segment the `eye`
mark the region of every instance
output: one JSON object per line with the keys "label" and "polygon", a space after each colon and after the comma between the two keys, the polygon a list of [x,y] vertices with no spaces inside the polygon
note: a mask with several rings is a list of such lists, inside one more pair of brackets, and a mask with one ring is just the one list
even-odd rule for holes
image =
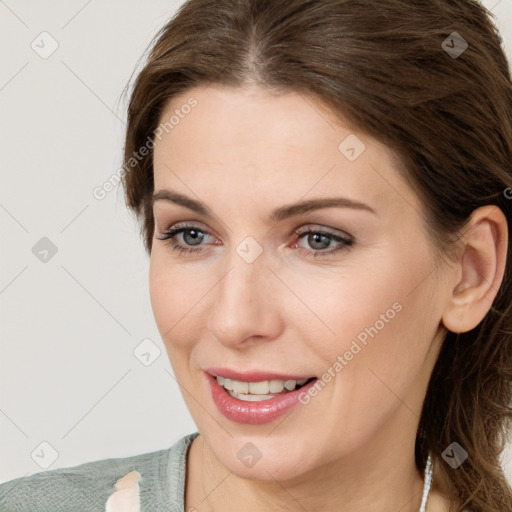
{"label": "eye", "polygon": [[[306,226],[295,232],[301,241],[304,238],[313,250],[308,249],[295,243],[291,247],[299,247],[306,255],[314,257],[333,254],[353,246],[354,240],[349,236],[343,236]],[[181,253],[198,253],[205,250],[203,242],[206,237],[213,237],[204,231],[193,225],[179,224],[165,231],[158,239],[170,244],[173,250],[177,250]],[[178,236],[181,236],[183,242],[176,241]],[[219,242],[212,242],[217,245]],[[330,245],[334,243],[334,248]]]}
{"label": "eye", "polygon": [[[300,246],[305,251],[307,255],[311,255],[314,257],[334,254],[342,250],[345,250],[353,245],[354,241],[351,237],[338,235],[326,231],[305,227],[295,232],[299,239],[303,239],[314,249],[313,251]],[[332,248],[331,244],[333,241],[337,244]]]}
{"label": "eye", "polygon": [[[178,225],[165,231],[161,237],[156,237],[160,240],[165,241],[173,247],[173,251],[178,249],[179,253],[186,252],[190,253],[193,252],[200,252],[204,250],[200,245],[206,236],[210,236],[207,233],[192,225],[184,225],[182,226]],[[176,242],[176,238],[179,234],[183,237],[184,244]],[[188,246],[189,243],[191,247]],[[200,247],[193,247],[198,246]]]}

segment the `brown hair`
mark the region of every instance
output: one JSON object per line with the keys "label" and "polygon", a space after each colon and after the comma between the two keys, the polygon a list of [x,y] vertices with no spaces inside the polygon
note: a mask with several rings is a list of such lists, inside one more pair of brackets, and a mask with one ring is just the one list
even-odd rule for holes
{"label": "brown hair", "polygon": [[[129,102],[123,177],[127,204],[142,222],[141,228],[147,253],[151,253],[154,225],[151,196],[154,191],[152,151],[144,158],[133,158],[154,134],[164,107],[170,99],[194,86],[212,84],[236,87],[254,83],[273,91],[309,93],[355,127],[389,146],[400,159],[402,175],[422,198],[428,230],[439,254],[449,255],[474,209],[489,204],[500,207],[508,219],[509,240],[512,235],[512,171],[512,89],[509,66],[502,48],[502,40],[491,18],[492,14],[474,0],[188,0],[156,35],[144,66],[136,78]],[[512,417],[512,248],[509,243],[504,280],[487,315],[475,329],[459,334],[448,331],[429,383],[416,438],[416,465],[423,472],[429,450],[432,454],[435,469],[434,478],[451,499],[453,511],[512,512],[512,492],[500,466],[500,455],[509,436]],[[454,470],[442,459],[442,452],[454,441],[468,451],[468,459]],[[455,31],[469,44],[461,55],[448,53],[454,46]]]}

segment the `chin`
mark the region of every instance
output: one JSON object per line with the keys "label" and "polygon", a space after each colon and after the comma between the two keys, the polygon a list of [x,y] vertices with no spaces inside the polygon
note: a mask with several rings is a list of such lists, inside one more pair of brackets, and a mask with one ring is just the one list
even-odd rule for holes
{"label": "chin", "polygon": [[304,474],[308,470],[298,461],[290,460],[285,452],[266,458],[266,461],[263,456],[254,466],[249,467],[240,462],[237,458],[230,458],[226,460],[221,460],[225,467],[237,476],[241,478],[252,480],[271,481],[284,481],[296,478]]}
{"label": "chin", "polygon": [[[246,435],[238,437],[234,436],[219,442],[208,443],[217,459],[230,471],[238,477],[251,480],[274,481],[283,481],[296,478],[311,470],[311,454],[316,452],[312,445],[307,446],[303,441],[294,436],[288,434],[285,441],[277,436],[273,439],[265,436],[254,436]],[[299,446],[305,447],[301,450],[296,448]],[[305,466],[305,461],[309,462]]]}

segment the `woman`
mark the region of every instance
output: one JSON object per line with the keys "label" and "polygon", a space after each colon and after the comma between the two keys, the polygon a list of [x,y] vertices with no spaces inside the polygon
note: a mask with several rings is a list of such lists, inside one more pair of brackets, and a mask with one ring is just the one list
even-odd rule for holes
{"label": "woman", "polygon": [[50,510],[296,511],[512,511],[512,493],[498,459],[510,435],[512,363],[512,251],[508,242],[512,221],[512,85],[502,42],[486,10],[473,0],[425,1],[316,0],[189,0],[157,35],[145,65],[136,78],[130,97],[123,178],[127,203],[142,221],[142,232],[150,261],[150,293],[155,318],[186,402],[199,430],[167,449],[124,459],[110,459],[41,473],[0,485],[0,510]]}

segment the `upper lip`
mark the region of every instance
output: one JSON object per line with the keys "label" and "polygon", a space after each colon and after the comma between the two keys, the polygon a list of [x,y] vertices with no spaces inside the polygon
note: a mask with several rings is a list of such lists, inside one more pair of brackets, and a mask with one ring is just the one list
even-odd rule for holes
{"label": "upper lip", "polygon": [[244,382],[257,382],[275,380],[296,380],[308,379],[315,376],[300,374],[288,374],[277,372],[261,371],[257,370],[243,371],[239,371],[234,369],[219,367],[210,367],[205,370],[206,372],[215,377],[220,376],[233,380]]}

